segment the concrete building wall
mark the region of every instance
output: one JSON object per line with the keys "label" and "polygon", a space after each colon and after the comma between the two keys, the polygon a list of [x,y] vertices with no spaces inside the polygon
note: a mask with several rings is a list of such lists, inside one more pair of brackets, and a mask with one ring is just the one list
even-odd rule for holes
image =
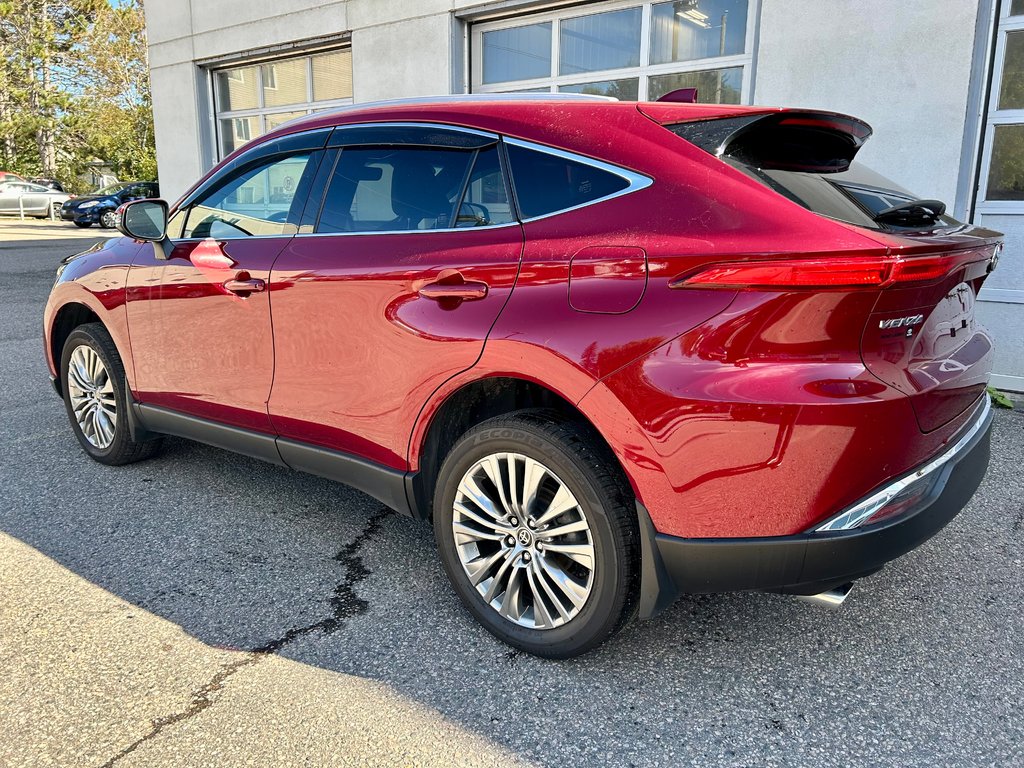
{"label": "concrete building wall", "polygon": [[973,60],[978,4],[964,0],[911,0],[899,3],[883,0],[762,0],[756,67],[754,100],[756,104],[795,105],[849,113],[867,121],[875,132],[857,158],[921,196],[944,200],[952,208],[956,201]]}

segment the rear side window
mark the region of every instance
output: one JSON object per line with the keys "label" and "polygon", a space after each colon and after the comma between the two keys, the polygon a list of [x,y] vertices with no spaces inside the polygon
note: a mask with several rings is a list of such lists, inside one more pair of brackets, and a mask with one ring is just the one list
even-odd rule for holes
{"label": "rear side window", "polygon": [[623,177],[588,164],[545,152],[522,147],[509,143],[507,147],[509,163],[518,206],[524,220],[570,209],[596,201],[621,191],[628,187],[630,182]]}

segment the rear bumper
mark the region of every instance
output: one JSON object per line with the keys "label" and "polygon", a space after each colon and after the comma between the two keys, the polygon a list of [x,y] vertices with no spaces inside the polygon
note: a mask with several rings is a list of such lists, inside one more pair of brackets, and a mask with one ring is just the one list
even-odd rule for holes
{"label": "rear bumper", "polygon": [[[987,398],[952,450],[914,470],[907,478],[927,469],[936,476],[927,497],[908,512],[877,524],[845,530],[820,530],[784,537],[717,539],[686,539],[656,533],[644,508],[640,507],[644,562],[640,614],[650,617],[672,602],[679,594],[750,590],[777,591],[795,594],[814,594],[877,571],[886,563],[910,551],[940,531],[966,505],[982,481],[989,463],[992,414]],[[884,488],[853,507],[857,507],[881,493]],[[890,485],[897,486],[906,479],[900,477]]]}

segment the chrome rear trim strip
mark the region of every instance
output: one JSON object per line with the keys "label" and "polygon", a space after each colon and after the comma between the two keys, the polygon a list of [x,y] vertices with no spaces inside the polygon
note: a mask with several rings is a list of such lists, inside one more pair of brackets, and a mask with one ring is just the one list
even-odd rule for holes
{"label": "chrome rear trim strip", "polygon": [[942,467],[965,449],[986,422],[991,409],[991,400],[986,394],[984,403],[980,407],[980,413],[968,429],[951,448],[920,467],[916,471],[885,487],[863,501],[837,515],[815,529],[813,533],[821,533],[848,530],[858,527],[910,485],[919,481]]}

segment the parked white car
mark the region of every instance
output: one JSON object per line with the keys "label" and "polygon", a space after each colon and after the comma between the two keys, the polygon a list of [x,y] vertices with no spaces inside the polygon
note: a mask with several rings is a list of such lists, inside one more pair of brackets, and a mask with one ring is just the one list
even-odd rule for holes
{"label": "parked white car", "polygon": [[60,206],[72,197],[66,193],[52,190],[40,185],[28,182],[14,181],[0,184],[0,215],[19,215],[22,211],[26,215],[41,217],[49,216],[53,210],[55,217],[59,215]]}

